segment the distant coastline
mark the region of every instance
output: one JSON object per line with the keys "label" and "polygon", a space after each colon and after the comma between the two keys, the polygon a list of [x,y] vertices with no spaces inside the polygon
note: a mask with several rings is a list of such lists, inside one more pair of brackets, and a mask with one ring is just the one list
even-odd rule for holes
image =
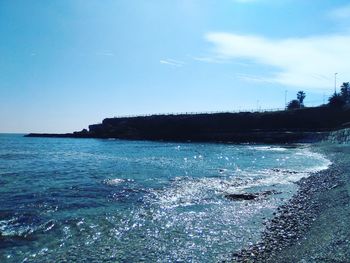
{"label": "distant coastline", "polygon": [[134,117],[108,118],[104,119],[101,124],[96,124],[90,125],[88,130],[85,129],[81,131],[63,134],[32,133],[24,136],[31,137],[83,138],[109,138],[133,140],[144,140],[167,141],[198,142],[267,143],[283,143],[314,142],[319,141],[327,137],[329,132],[349,126],[350,120],[350,108],[336,108],[325,106],[272,112],[250,112],[230,113],[196,114],[164,115],[158,115]]}

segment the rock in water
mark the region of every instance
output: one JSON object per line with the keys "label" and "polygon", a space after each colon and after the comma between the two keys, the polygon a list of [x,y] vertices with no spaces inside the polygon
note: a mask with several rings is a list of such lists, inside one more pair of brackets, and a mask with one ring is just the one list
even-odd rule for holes
{"label": "rock in water", "polygon": [[235,201],[249,200],[253,200],[259,197],[259,195],[247,193],[243,193],[245,194],[227,194],[224,196],[228,199]]}
{"label": "rock in water", "polygon": [[229,199],[233,201],[234,201],[253,200],[270,195],[274,194],[278,194],[282,193],[274,190],[269,190],[259,193],[251,193],[233,194],[227,194],[226,193],[225,198]]}

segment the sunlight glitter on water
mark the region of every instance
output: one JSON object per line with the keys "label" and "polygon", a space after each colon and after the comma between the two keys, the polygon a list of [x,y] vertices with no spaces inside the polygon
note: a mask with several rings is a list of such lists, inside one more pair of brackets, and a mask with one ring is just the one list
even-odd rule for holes
{"label": "sunlight glitter on water", "polygon": [[[312,172],[326,168],[330,163],[323,155],[312,153],[306,145],[296,147],[205,144],[185,144],[98,140],[34,139],[11,136],[6,138],[0,137],[0,165],[1,171],[0,182],[3,186],[0,190],[1,200],[7,200],[1,206],[0,227],[4,242],[0,249],[7,262],[39,262],[63,260],[81,262],[91,259],[103,261],[126,261],[130,262],[142,260],[153,262],[191,261],[196,262],[221,260],[243,246],[258,240],[265,220],[270,217],[277,207],[291,197],[298,187],[293,183]],[[227,199],[224,195],[240,193],[256,193],[272,190],[276,193],[253,201],[234,201]],[[12,140],[11,147],[5,146]]]}

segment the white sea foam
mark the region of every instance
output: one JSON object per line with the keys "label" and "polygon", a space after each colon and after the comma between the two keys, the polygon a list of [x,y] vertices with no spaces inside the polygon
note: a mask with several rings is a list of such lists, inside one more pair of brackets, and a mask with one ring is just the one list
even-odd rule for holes
{"label": "white sea foam", "polygon": [[288,149],[283,147],[271,146],[248,146],[248,149],[262,151],[271,151],[280,152],[287,151]]}
{"label": "white sea foam", "polygon": [[328,169],[332,162],[323,155],[323,154],[311,151],[309,148],[305,148],[303,151],[295,153],[298,155],[302,157],[302,158],[306,158],[310,160],[311,161],[313,160],[315,164],[312,166],[306,167],[305,166],[304,171],[308,173],[320,172],[320,171]]}
{"label": "white sea foam", "polygon": [[268,169],[264,171],[259,171],[259,174],[264,177],[251,183],[240,187],[243,189],[259,186],[271,186],[285,184],[285,185],[297,182],[303,178],[310,176],[312,173],[316,173],[328,169],[332,162],[323,155],[316,152],[312,152],[309,148],[305,148],[295,153],[295,155],[299,161],[298,165],[291,170],[289,169],[282,169],[278,168]]}
{"label": "white sea foam", "polygon": [[115,178],[114,179],[110,179],[104,180],[104,183],[108,185],[115,186],[120,184],[126,181],[125,179]]}
{"label": "white sea foam", "polygon": [[[157,201],[162,207],[169,208],[173,208],[179,206],[186,206],[200,204],[205,204],[221,202],[223,194],[251,191],[250,189],[258,190],[262,187],[270,189],[274,189],[278,185],[288,185],[293,184],[303,178],[308,176],[312,173],[321,171],[328,168],[331,163],[326,157],[319,153],[313,152],[308,148],[296,149],[294,154],[289,157],[275,160],[278,164],[283,161],[283,166],[278,166],[278,168],[271,168],[259,170],[248,170],[250,169],[240,170],[237,169],[229,175],[225,177],[208,178],[208,177],[201,178],[181,177],[174,178],[171,187],[162,190],[158,190],[154,192]],[[227,169],[218,169],[219,172],[227,172]]]}
{"label": "white sea foam", "polygon": [[221,178],[200,178],[178,177],[173,183],[171,187],[161,190],[153,191],[157,203],[164,208],[173,208],[179,206],[187,206],[199,204],[213,204],[222,202],[222,198],[225,194],[237,191],[241,187],[245,185],[251,185],[255,178],[247,176],[231,176],[223,179]]}
{"label": "white sea foam", "polygon": [[173,182],[172,187],[162,190],[154,192],[157,201],[162,207],[167,208],[171,208],[179,206],[187,206],[206,202],[216,202],[211,197],[210,192],[214,192],[221,191],[231,186],[224,181],[216,178],[202,178],[200,179],[186,178],[186,180],[179,179]]}
{"label": "white sea foam", "polygon": [[24,236],[32,234],[35,230],[35,227],[34,227],[27,225],[22,224],[18,222],[18,218],[11,218],[13,219],[5,220],[1,220],[0,223],[0,231],[2,236]]}

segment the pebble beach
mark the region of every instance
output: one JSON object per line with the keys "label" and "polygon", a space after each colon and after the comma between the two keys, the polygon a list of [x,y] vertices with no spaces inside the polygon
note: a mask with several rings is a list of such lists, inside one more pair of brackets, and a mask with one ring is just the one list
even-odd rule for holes
{"label": "pebble beach", "polygon": [[299,185],[299,190],[288,203],[279,207],[273,219],[266,221],[266,227],[262,234],[261,240],[253,245],[237,253],[233,254],[233,262],[350,262],[350,233],[349,229],[350,203],[350,186],[349,182],[350,176],[350,167],[349,163],[350,145],[322,144],[313,146],[315,150],[327,155],[333,162],[329,169],[312,174],[310,177],[301,179],[297,184]]}

